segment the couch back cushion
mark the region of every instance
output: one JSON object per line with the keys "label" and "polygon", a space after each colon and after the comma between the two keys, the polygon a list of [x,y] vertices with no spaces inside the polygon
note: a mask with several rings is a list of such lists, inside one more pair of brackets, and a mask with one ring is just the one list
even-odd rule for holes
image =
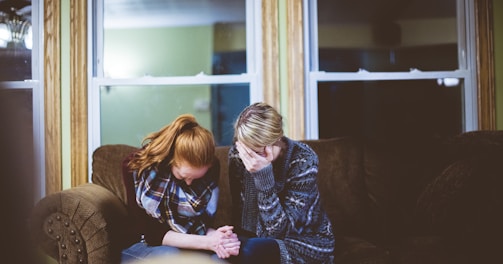
{"label": "couch back cushion", "polygon": [[412,233],[416,232],[413,215],[417,199],[424,187],[440,171],[439,146],[440,141],[432,138],[411,137],[397,138],[382,140],[366,140],[364,144],[364,155],[363,162],[365,183],[370,201],[369,212],[374,237],[381,239],[385,243]]}
{"label": "couch back cushion", "polygon": [[[122,200],[126,204],[126,192],[122,177],[122,162],[131,152],[138,150],[138,148],[132,146],[121,144],[112,144],[98,147],[93,153],[92,170],[92,182],[110,190]],[[216,148],[216,156],[220,163],[220,167],[219,190],[220,188],[219,204],[215,219],[215,226],[219,226],[226,225],[231,223],[231,202],[228,177],[227,154],[228,154],[229,146],[220,146]]]}
{"label": "couch back cushion", "polygon": [[[335,233],[339,235],[365,235],[368,231],[368,220],[367,209],[369,203],[364,181],[362,167],[362,148],[360,143],[356,139],[349,138],[340,138],[313,140],[302,140],[307,144],[318,154],[319,162],[318,184],[323,205],[334,226]],[[215,226],[220,226],[230,224],[232,219],[231,218],[232,202],[230,193],[228,169],[228,156],[229,146],[221,146],[216,148],[216,155],[220,162],[221,168],[219,185],[220,189],[219,204],[215,220]]]}
{"label": "couch back cushion", "polygon": [[217,146],[216,149],[216,158],[219,160],[220,164],[219,193],[220,192],[217,211],[214,222],[214,227],[219,227],[225,225],[230,225],[232,220],[231,215],[232,205],[232,201],[230,191],[228,172],[228,152],[231,146]]}
{"label": "couch back cushion", "polygon": [[501,239],[503,235],[503,194],[501,190],[503,186],[503,131],[474,131],[461,134],[449,139],[444,143],[447,164],[442,172],[428,184],[418,200],[417,211],[418,218],[430,225],[435,232],[446,235],[455,239],[454,243],[461,243],[472,250],[479,247],[489,250],[501,250]]}
{"label": "couch back cushion", "polygon": [[347,137],[339,138],[312,140],[304,140],[318,155],[319,162],[318,183],[323,205],[333,224],[336,236],[349,236],[354,235],[362,236],[368,232],[368,205],[369,203],[362,170],[362,160],[363,156],[361,143],[353,138]]}
{"label": "couch back cushion", "polygon": [[104,145],[99,147],[93,152],[92,169],[92,182],[111,190],[114,194],[120,198],[122,202],[126,203],[127,199],[126,196],[126,192],[122,177],[122,162],[129,154],[138,149],[138,148],[132,146],[121,144],[112,144],[110,145]]}

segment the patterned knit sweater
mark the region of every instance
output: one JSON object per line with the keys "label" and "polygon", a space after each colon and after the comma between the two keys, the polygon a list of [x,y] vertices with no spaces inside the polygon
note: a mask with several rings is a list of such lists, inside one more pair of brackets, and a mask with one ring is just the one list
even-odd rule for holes
{"label": "patterned knit sweater", "polygon": [[316,179],[318,171],[318,158],[315,152],[305,144],[285,137],[281,139],[286,143],[287,147],[279,157],[270,165],[259,171],[251,173],[246,170],[234,145],[229,151],[229,177],[233,203],[233,223],[239,232],[251,233],[257,236],[276,239],[279,245],[281,258],[281,263],[332,263],[335,240],[330,221],[322,207]]}

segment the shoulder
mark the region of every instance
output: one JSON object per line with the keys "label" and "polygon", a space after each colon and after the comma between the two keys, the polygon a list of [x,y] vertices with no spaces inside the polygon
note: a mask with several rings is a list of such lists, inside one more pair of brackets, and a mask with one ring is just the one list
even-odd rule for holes
{"label": "shoulder", "polygon": [[238,154],[238,152],[235,145],[234,144],[230,146],[228,153],[229,158],[234,157],[236,157]]}
{"label": "shoulder", "polygon": [[211,167],[210,167],[205,175],[203,183],[203,185],[210,185],[213,183],[218,183],[220,174],[220,163],[218,159],[218,158],[215,157],[215,159]]}
{"label": "shoulder", "polygon": [[218,158],[216,156],[215,159],[211,167],[209,168],[208,173],[213,179],[217,181],[219,177],[220,173],[220,162]]}
{"label": "shoulder", "polygon": [[123,159],[122,164],[123,168],[127,168],[130,161],[133,160],[133,159],[136,155],[138,151],[139,150],[136,150],[130,153]]}
{"label": "shoulder", "polygon": [[228,155],[229,163],[235,162],[240,163],[242,162],[239,156],[239,153],[235,145],[232,145],[229,150]]}
{"label": "shoulder", "polygon": [[287,138],[287,151],[290,155],[289,156],[292,161],[296,160],[299,162],[306,162],[310,161],[313,162],[313,161],[317,163],[318,161],[318,156],[316,152],[308,145],[306,143],[294,140],[292,140]]}

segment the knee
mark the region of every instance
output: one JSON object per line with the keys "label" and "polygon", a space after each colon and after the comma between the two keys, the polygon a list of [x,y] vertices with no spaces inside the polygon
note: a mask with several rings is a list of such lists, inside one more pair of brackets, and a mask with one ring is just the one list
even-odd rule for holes
{"label": "knee", "polygon": [[242,244],[240,255],[241,259],[245,259],[251,261],[248,263],[272,263],[268,261],[277,259],[279,256],[279,247],[274,239],[249,239],[243,246]]}

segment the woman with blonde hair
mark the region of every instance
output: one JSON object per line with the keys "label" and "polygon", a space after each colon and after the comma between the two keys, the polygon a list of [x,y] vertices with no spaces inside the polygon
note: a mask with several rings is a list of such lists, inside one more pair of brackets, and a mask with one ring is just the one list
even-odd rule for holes
{"label": "woman with blonde hair", "polygon": [[215,157],[215,145],[212,133],[198,124],[193,116],[189,114],[185,114],[178,117],[170,124],[158,131],[150,134],[143,141],[142,148],[128,156],[123,163],[123,178],[126,188],[128,209],[132,222],[131,231],[136,239],[130,246],[122,251],[122,262],[136,261],[163,254],[177,253],[183,250],[200,250],[204,252],[214,252],[218,258],[227,258],[238,253],[240,243],[233,231],[233,226],[224,226],[217,229],[211,229],[212,220],[217,208],[219,164]]}
{"label": "woman with blonde hair", "polygon": [[264,103],[254,103],[243,110],[235,122],[234,133],[234,144],[229,151],[229,179],[231,188],[233,207],[233,224],[241,242],[239,256],[229,258],[233,263],[332,263],[335,240],[330,222],[321,204],[317,183],[318,163],[317,154],[307,145],[284,136],[282,117],[273,107]]}

